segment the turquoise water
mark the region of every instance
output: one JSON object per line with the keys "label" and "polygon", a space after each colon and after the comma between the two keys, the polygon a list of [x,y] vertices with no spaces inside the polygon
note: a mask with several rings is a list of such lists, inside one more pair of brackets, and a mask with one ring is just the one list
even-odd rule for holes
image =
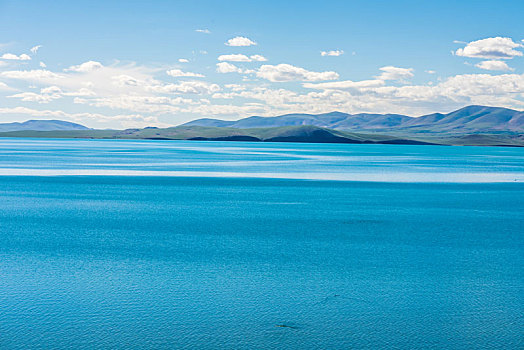
{"label": "turquoise water", "polygon": [[524,149],[515,148],[364,145],[335,145],[205,142],[0,139],[0,349],[155,349],[162,348],[291,349],[408,348],[459,349],[488,348],[521,349],[524,345]]}

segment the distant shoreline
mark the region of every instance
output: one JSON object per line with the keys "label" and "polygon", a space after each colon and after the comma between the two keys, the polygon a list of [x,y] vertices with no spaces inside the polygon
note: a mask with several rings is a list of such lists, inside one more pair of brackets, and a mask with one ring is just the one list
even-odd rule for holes
{"label": "distant shoreline", "polygon": [[[437,135],[392,135],[345,133],[333,130],[313,127],[283,128],[290,129],[286,135],[264,138],[248,135],[228,135],[211,137],[199,136],[182,137],[185,130],[175,130],[178,129],[191,128],[192,134],[201,127],[178,127],[165,129],[153,129],[157,131],[169,130],[167,132],[174,135],[170,136],[142,135],[148,129],[139,129],[131,133],[126,133],[126,130],[94,130],[96,129],[61,131],[22,131],[0,132],[0,138],[26,138],[88,140],[139,140],[162,141],[187,141],[232,142],[262,142],[328,144],[367,144],[400,145],[424,145],[447,146],[478,146],[501,147],[524,147],[524,142],[520,135],[496,134]],[[301,128],[316,129],[305,133]],[[266,128],[270,129],[283,129],[281,128]]]}

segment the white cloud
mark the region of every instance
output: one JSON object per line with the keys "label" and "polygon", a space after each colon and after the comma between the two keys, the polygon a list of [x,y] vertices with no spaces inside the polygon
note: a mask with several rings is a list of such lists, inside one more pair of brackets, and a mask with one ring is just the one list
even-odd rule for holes
{"label": "white cloud", "polygon": [[210,104],[200,103],[199,105],[188,107],[190,108],[181,109],[181,112],[186,113],[190,113],[198,116],[205,115],[225,115],[229,116],[234,115],[243,116],[255,114],[267,114],[267,110],[263,104],[257,103],[246,103],[240,106],[236,105]]}
{"label": "white cloud", "polygon": [[36,54],[38,50],[43,46],[41,45],[37,45],[33,47],[30,50],[32,54]]}
{"label": "white cloud", "polygon": [[378,79],[383,80],[396,80],[403,81],[410,78],[414,76],[412,68],[403,68],[391,66],[386,66],[379,69],[382,71],[381,75],[377,77]]}
{"label": "white cloud", "polygon": [[279,64],[277,65],[262,65],[259,69],[256,74],[258,77],[266,79],[273,82],[303,81],[311,81],[334,80],[338,79],[339,75],[337,73],[332,71],[318,72],[309,71],[303,68],[293,66],[289,64]]}
{"label": "white cloud", "polygon": [[62,93],[62,95],[67,96],[95,96],[96,94],[95,92],[87,88],[80,88],[80,89],[76,91],[66,92]]}
{"label": "white cloud", "polygon": [[5,71],[0,73],[0,76],[11,79],[25,80],[32,81],[46,81],[57,80],[63,78],[63,76],[55,73],[48,70],[24,70],[22,71]]}
{"label": "white cloud", "polygon": [[225,43],[225,45],[230,46],[250,46],[257,45],[257,43],[246,37],[238,36],[237,37],[230,39]]}
{"label": "white cloud", "polygon": [[216,63],[218,73],[241,73],[243,72],[242,69],[230,63],[226,62]]}
{"label": "white cloud", "polygon": [[374,80],[352,81],[349,80],[345,81],[332,82],[320,83],[305,83],[302,85],[306,88],[326,90],[328,89],[343,90],[359,89],[380,87],[385,85],[385,82],[382,80]]}
{"label": "white cloud", "polygon": [[489,60],[487,61],[483,61],[475,65],[475,67],[486,70],[499,71],[510,71],[514,70],[514,69],[508,66],[504,61],[493,60]]}
{"label": "white cloud", "polygon": [[111,77],[111,79],[114,85],[121,88],[130,87],[139,87],[144,84],[143,83],[143,82],[136,78],[132,76],[126,74],[123,74],[119,75],[115,75]]}
{"label": "white cloud", "polygon": [[251,60],[248,56],[241,54],[231,54],[227,55],[220,55],[218,58],[219,61],[223,61],[240,62],[250,62]]}
{"label": "white cloud", "polygon": [[40,60],[39,66],[42,68],[46,68],[47,67],[45,63],[41,61]]}
{"label": "white cloud", "polygon": [[495,37],[478,40],[468,43],[464,48],[460,48],[454,53],[459,56],[474,58],[493,59],[510,59],[517,56],[522,56],[523,53],[514,49],[524,47],[522,44],[516,43],[510,38],[500,37]]}
{"label": "white cloud", "polygon": [[204,75],[197,73],[189,72],[185,72],[179,69],[174,69],[166,71],[167,74],[173,77],[205,77]]}
{"label": "white cloud", "polygon": [[0,90],[12,90],[12,88],[11,88],[6,84],[4,82],[0,82]]}
{"label": "white cloud", "polygon": [[60,87],[56,86],[49,86],[41,89],[39,94],[32,92],[24,92],[12,95],[6,97],[11,98],[17,98],[25,102],[29,102],[48,103],[54,100],[62,98],[65,96],[93,96],[96,94],[89,89],[83,88],[77,91],[68,92],[64,92]]}
{"label": "white cloud", "polygon": [[188,63],[189,61],[189,60],[184,58],[180,58],[179,60],[178,58],[178,62],[183,63]]}
{"label": "white cloud", "polygon": [[25,54],[17,55],[10,53],[6,53],[1,56],[0,57],[1,59],[10,60],[31,60],[31,58],[29,55]]}
{"label": "white cloud", "polygon": [[249,56],[249,57],[243,54],[230,54],[226,55],[220,55],[218,58],[219,61],[241,62],[264,61],[268,61],[267,60],[264,56],[258,55],[253,55]]}
{"label": "white cloud", "polygon": [[342,50],[331,50],[329,51],[321,51],[321,56],[340,56],[344,54],[344,51]]}
{"label": "white cloud", "polygon": [[144,96],[122,95],[124,96],[110,97],[100,97],[87,99],[78,97],[74,99],[74,104],[81,104],[98,107],[107,107],[113,109],[132,110],[136,112],[161,114],[168,113],[179,113],[182,105],[190,105],[195,103],[192,99],[188,99],[180,97],[152,96]]}
{"label": "white cloud", "polygon": [[79,65],[75,65],[70,67],[65,71],[69,71],[85,73],[89,72],[103,68],[103,66],[100,62],[94,61],[88,61]]}
{"label": "white cloud", "polygon": [[225,87],[232,90],[233,91],[242,91],[247,89],[248,88],[244,85],[236,84],[226,84]]}
{"label": "white cloud", "polygon": [[[158,68],[141,67],[131,63],[126,65],[116,63],[111,66],[102,66],[91,71],[88,66],[78,67],[83,73],[67,70],[56,73],[46,70],[25,71],[21,70],[0,72],[0,79],[15,79],[25,81],[32,86],[41,88],[40,93],[28,90],[25,94],[11,97],[26,102],[52,103],[53,99],[64,98],[61,104],[68,103],[82,104],[94,108],[113,108],[128,112],[161,114],[178,115],[182,108],[193,105],[196,96],[211,95],[221,90],[218,84],[200,81],[186,81],[172,84],[153,78],[165,71]],[[116,120],[107,122],[116,127],[133,123],[133,120],[123,121]],[[172,75],[181,75],[176,70]],[[184,99],[182,95],[192,96]],[[165,95],[181,95],[174,97]],[[137,121],[137,125],[141,124]]]}
{"label": "white cloud", "polygon": [[436,71],[432,70],[426,70],[425,72],[429,74],[436,74]]}
{"label": "white cloud", "polygon": [[156,92],[165,93],[172,93],[195,94],[211,94],[220,91],[220,86],[216,84],[212,83],[197,81],[186,81],[175,84],[171,84],[159,85],[149,87],[149,89]]}
{"label": "white cloud", "polygon": [[250,58],[252,61],[256,61],[263,62],[267,61],[267,58],[263,57],[265,56],[259,55],[251,55]]}
{"label": "white cloud", "polygon": [[11,98],[17,98],[21,100],[22,101],[29,102],[48,103],[54,100],[58,99],[62,97],[61,95],[56,93],[48,94],[39,94],[31,92],[24,92],[16,94],[9,96],[6,97]]}
{"label": "white cloud", "polygon": [[60,94],[62,93],[62,89],[57,86],[48,86],[50,87],[43,88],[41,89],[41,93],[46,94]]}
{"label": "white cloud", "polygon": [[195,31],[200,33],[209,34],[211,33],[211,31],[207,29],[196,29]]}

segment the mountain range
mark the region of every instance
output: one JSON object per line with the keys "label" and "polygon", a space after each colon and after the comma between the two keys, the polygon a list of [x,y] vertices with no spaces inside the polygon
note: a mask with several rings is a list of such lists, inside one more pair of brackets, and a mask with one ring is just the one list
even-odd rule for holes
{"label": "mountain range", "polygon": [[9,123],[0,123],[0,132],[24,131],[24,130],[47,131],[70,130],[87,130],[88,128],[82,125],[70,122],[58,120],[29,120],[21,123],[17,122]]}
{"label": "mountain range", "polygon": [[112,130],[102,130],[90,129],[82,125],[58,120],[32,120],[22,123],[10,123],[0,124],[0,137],[88,138],[105,139],[145,139],[170,140],[233,141],[283,142],[390,144],[429,144],[452,145],[513,146],[524,146],[524,112],[503,108],[479,106],[469,106],[447,114],[434,113],[416,118],[397,114],[349,114],[338,112],[322,114],[290,114],[274,117],[250,117],[235,121],[229,121],[214,119],[199,119],[179,126],[166,128],[147,127],[140,129]]}
{"label": "mountain range", "polygon": [[228,127],[233,128],[256,128],[289,126],[308,125],[331,129],[361,132],[393,132],[466,133],[491,132],[524,132],[524,112],[499,107],[469,106],[447,114],[437,113],[417,117],[395,114],[369,114],[365,113],[353,114],[348,114],[340,112],[334,112],[322,114],[289,114],[273,117],[263,117],[255,116],[233,121],[228,121],[216,119],[198,119],[182,125],[186,126]]}

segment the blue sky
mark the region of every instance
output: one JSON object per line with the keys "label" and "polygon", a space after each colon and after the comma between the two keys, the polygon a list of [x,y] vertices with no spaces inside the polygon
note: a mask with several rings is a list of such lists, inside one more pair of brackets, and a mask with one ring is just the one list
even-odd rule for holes
{"label": "blue sky", "polygon": [[0,1],[0,122],[34,119],[62,119],[102,128],[140,127],[150,125],[167,126],[202,117],[233,119],[254,115],[268,116],[294,112],[319,113],[336,110],[351,113],[361,112],[400,113],[416,116],[433,112],[446,112],[471,104],[482,104],[524,109],[524,40],[523,1],[267,1],[113,1],[109,4],[95,1]]}

